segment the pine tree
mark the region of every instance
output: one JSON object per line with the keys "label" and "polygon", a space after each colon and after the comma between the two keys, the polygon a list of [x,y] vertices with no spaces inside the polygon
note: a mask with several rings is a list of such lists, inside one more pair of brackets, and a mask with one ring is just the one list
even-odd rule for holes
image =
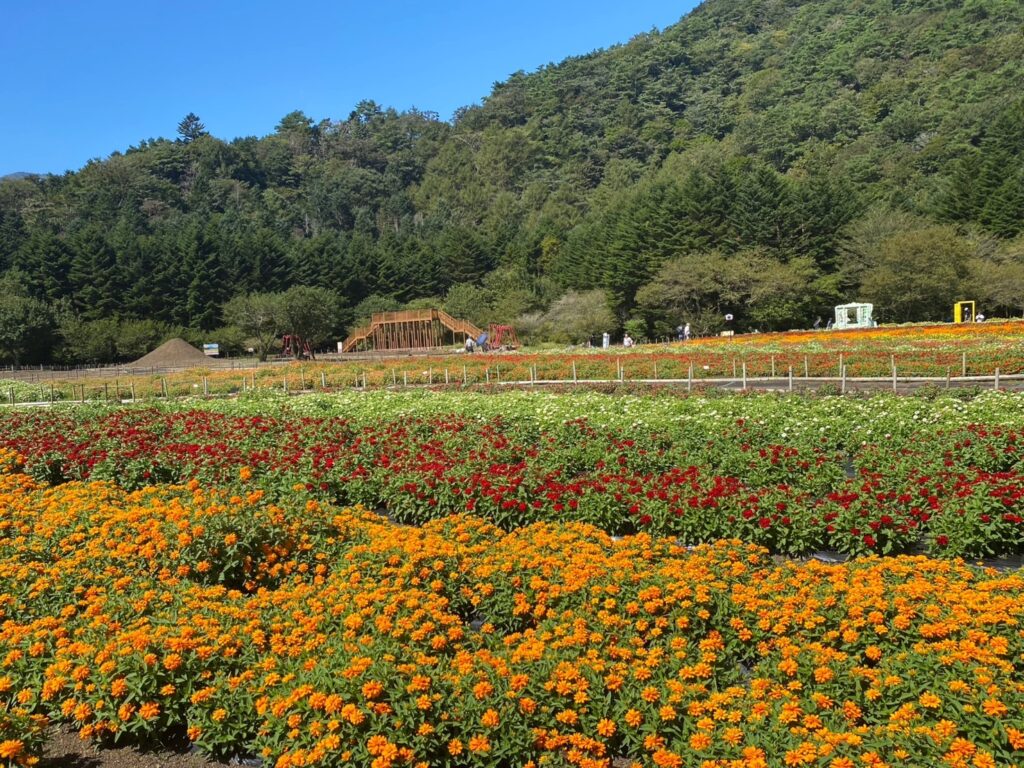
{"label": "pine tree", "polygon": [[189,143],[202,136],[208,135],[204,125],[195,113],[189,112],[178,124],[177,129],[180,139],[184,143]]}
{"label": "pine tree", "polygon": [[84,320],[90,320],[118,316],[121,304],[121,293],[118,277],[116,256],[98,225],[91,225],[75,235],[70,244],[72,255],[68,278],[72,292],[72,304]]}
{"label": "pine tree", "polygon": [[11,267],[24,273],[25,286],[30,295],[46,302],[51,303],[68,295],[72,289],[69,275],[73,257],[71,250],[63,239],[44,231],[38,231],[33,233],[14,254]]}
{"label": "pine tree", "polygon": [[685,217],[687,238],[685,250],[702,251],[723,247],[728,239],[730,231],[730,215],[735,199],[735,187],[732,177],[721,163],[715,163],[705,168],[692,170],[685,179],[682,194],[682,206]]}
{"label": "pine tree", "polygon": [[795,206],[788,182],[772,168],[762,163],[753,163],[737,174],[735,200],[729,217],[735,247],[763,246],[777,252],[783,252],[787,244],[788,234],[793,231]]}
{"label": "pine tree", "polygon": [[1024,164],[1020,164],[1014,175],[1010,175],[996,192],[989,197],[980,215],[989,230],[1000,237],[1011,238],[1024,231]]}
{"label": "pine tree", "polygon": [[176,308],[179,321],[188,327],[206,330],[216,327],[220,321],[220,308],[228,291],[223,279],[224,272],[218,251],[213,247],[213,237],[194,225],[184,230],[179,241],[179,249],[183,282],[185,286],[183,305]]}

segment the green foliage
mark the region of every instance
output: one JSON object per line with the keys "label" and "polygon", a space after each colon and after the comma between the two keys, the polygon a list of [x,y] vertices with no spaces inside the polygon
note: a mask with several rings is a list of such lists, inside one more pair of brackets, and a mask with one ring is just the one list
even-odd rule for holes
{"label": "green foliage", "polygon": [[867,269],[860,287],[860,296],[880,308],[877,317],[889,321],[906,321],[918,319],[942,320],[947,318],[955,301],[965,293],[970,261],[975,252],[972,244],[947,225],[934,225],[918,229],[899,232],[880,241],[876,248],[866,253]]}
{"label": "green foliage", "polygon": [[451,286],[445,296],[442,308],[453,317],[465,319],[479,326],[486,325],[491,315],[491,305],[493,301],[493,295],[491,291],[471,283],[458,283]]}
{"label": "green foliage", "polygon": [[569,291],[553,303],[550,309],[533,322],[535,333],[551,340],[573,343],[583,343],[606,332],[614,331],[618,324],[608,304],[607,296],[600,289],[582,292]]}
{"label": "green foliage", "polygon": [[971,271],[970,282],[979,298],[998,311],[1000,316],[1012,316],[1024,312],[1024,235],[1013,240],[1003,243],[991,254],[974,260],[970,266]]}
{"label": "green foliage", "polygon": [[22,273],[11,271],[0,280],[0,359],[16,367],[25,362],[37,362],[47,354],[53,338],[54,318],[48,305],[28,295]]}
{"label": "green foliage", "polygon": [[337,295],[324,288],[303,286],[294,286],[280,296],[282,329],[292,335],[298,336],[314,347],[322,344],[343,329],[342,305]]}
{"label": "green foliage", "polygon": [[403,304],[396,296],[373,294],[362,300],[353,310],[353,326],[362,326],[368,324],[373,313],[401,310]]}
{"label": "green foliage", "polygon": [[120,336],[120,323],[112,317],[88,320],[77,317],[66,317],[61,321],[60,332],[62,338],[61,355],[63,362],[71,363],[102,364],[118,360],[118,343]]}
{"label": "green foliage", "polygon": [[280,294],[264,293],[251,293],[234,297],[224,307],[223,313],[226,320],[234,326],[240,329],[252,339],[253,346],[260,361],[265,360],[274,341],[280,334],[285,324],[285,319]]}

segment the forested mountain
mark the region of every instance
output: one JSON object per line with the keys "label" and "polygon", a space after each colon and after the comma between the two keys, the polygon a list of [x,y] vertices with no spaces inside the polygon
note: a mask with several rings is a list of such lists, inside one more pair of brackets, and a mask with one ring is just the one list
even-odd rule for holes
{"label": "forested mountain", "polygon": [[[67,174],[0,182],[0,263],[6,295],[50,308],[64,333],[53,354],[72,360],[117,355],[119,348],[82,342],[98,334],[140,333],[139,320],[156,336],[170,325],[209,332],[224,325],[223,305],[235,295],[307,285],[327,287],[344,301],[336,332],[367,312],[417,302],[440,304],[477,321],[512,320],[537,335],[572,336],[561,321],[567,307],[593,302],[599,288],[613,316],[603,321],[657,336],[685,319],[709,331],[729,311],[739,327],[781,328],[805,325],[838,301],[873,300],[882,320],[942,319],[960,295],[979,298],[990,315],[1024,310],[1024,4],[1016,0],[709,0],[665,31],[637,35],[626,44],[512,76],[448,123],[428,112],[398,112],[365,100],[341,121],[287,114],[270,136],[223,140],[210,135],[194,114],[181,121],[174,139],[153,139]],[[38,344],[27,354],[51,355]]]}

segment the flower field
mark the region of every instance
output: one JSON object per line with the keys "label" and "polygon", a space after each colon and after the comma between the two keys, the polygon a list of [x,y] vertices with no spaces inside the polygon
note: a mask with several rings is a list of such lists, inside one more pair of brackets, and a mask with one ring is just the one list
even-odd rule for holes
{"label": "flower field", "polygon": [[998,367],[1002,376],[1024,373],[1024,321],[1010,321],[975,324],[884,327],[849,331],[802,331],[697,339],[684,343],[645,345],[641,347],[544,352],[353,359],[265,365],[254,367],[226,368],[228,361],[211,361],[210,367],[176,372],[89,372],[81,378],[52,377],[44,371],[33,374],[30,383],[0,382],[0,401],[99,400],[149,400],[201,395],[227,395],[257,389],[296,391],[371,388],[495,386],[500,383],[540,381],[695,380],[739,377],[745,368],[747,377],[806,377],[841,377],[841,365],[849,377],[890,377],[894,365],[900,377],[993,376]]}
{"label": "flower field", "polygon": [[[0,421],[0,762],[31,766],[52,723],[63,722],[97,743],[144,745],[178,735],[215,758],[256,757],[276,768],[308,766],[644,766],[873,768],[928,765],[975,768],[1024,765],[1024,572],[983,569],[957,560],[1024,552],[1024,444],[1018,396],[989,392],[971,397],[620,396],[417,392],[353,392],[290,398],[264,395],[163,407],[8,410]],[[823,548],[858,556],[841,564],[778,558]]]}
{"label": "flower field", "polygon": [[194,407],[7,412],[1,419],[0,445],[26,457],[28,472],[44,483],[106,478],[130,489],[158,482],[183,483],[195,478],[210,487],[255,486],[275,499],[286,499],[297,484],[319,502],[385,508],[397,522],[415,524],[454,514],[473,513],[508,531],[535,522],[587,522],[615,536],[639,532],[675,537],[688,546],[733,537],[796,556],[823,549],[853,554],[925,551],[937,556],[1000,556],[1024,553],[1024,435],[1017,395],[988,393],[970,400],[880,397],[866,399],[759,396],[736,398],[622,397],[509,393],[503,395],[377,392],[283,400],[256,398]]}

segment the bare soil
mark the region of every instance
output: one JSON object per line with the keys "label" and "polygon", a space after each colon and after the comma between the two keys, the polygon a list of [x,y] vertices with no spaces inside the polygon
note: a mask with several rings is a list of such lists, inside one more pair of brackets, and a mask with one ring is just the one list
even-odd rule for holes
{"label": "bare soil", "polygon": [[130,747],[103,748],[80,739],[76,733],[62,728],[53,728],[44,754],[36,768],[224,768],[230,764],[212,761],[200,753],[171,747],[143,751]]}
{"label": "bare soil", "polygon": [[179,338],[175,338],[168,341],[146,355],[127,366],[133,368],[168,368],[210,365],[210,358],[200,350]]}

